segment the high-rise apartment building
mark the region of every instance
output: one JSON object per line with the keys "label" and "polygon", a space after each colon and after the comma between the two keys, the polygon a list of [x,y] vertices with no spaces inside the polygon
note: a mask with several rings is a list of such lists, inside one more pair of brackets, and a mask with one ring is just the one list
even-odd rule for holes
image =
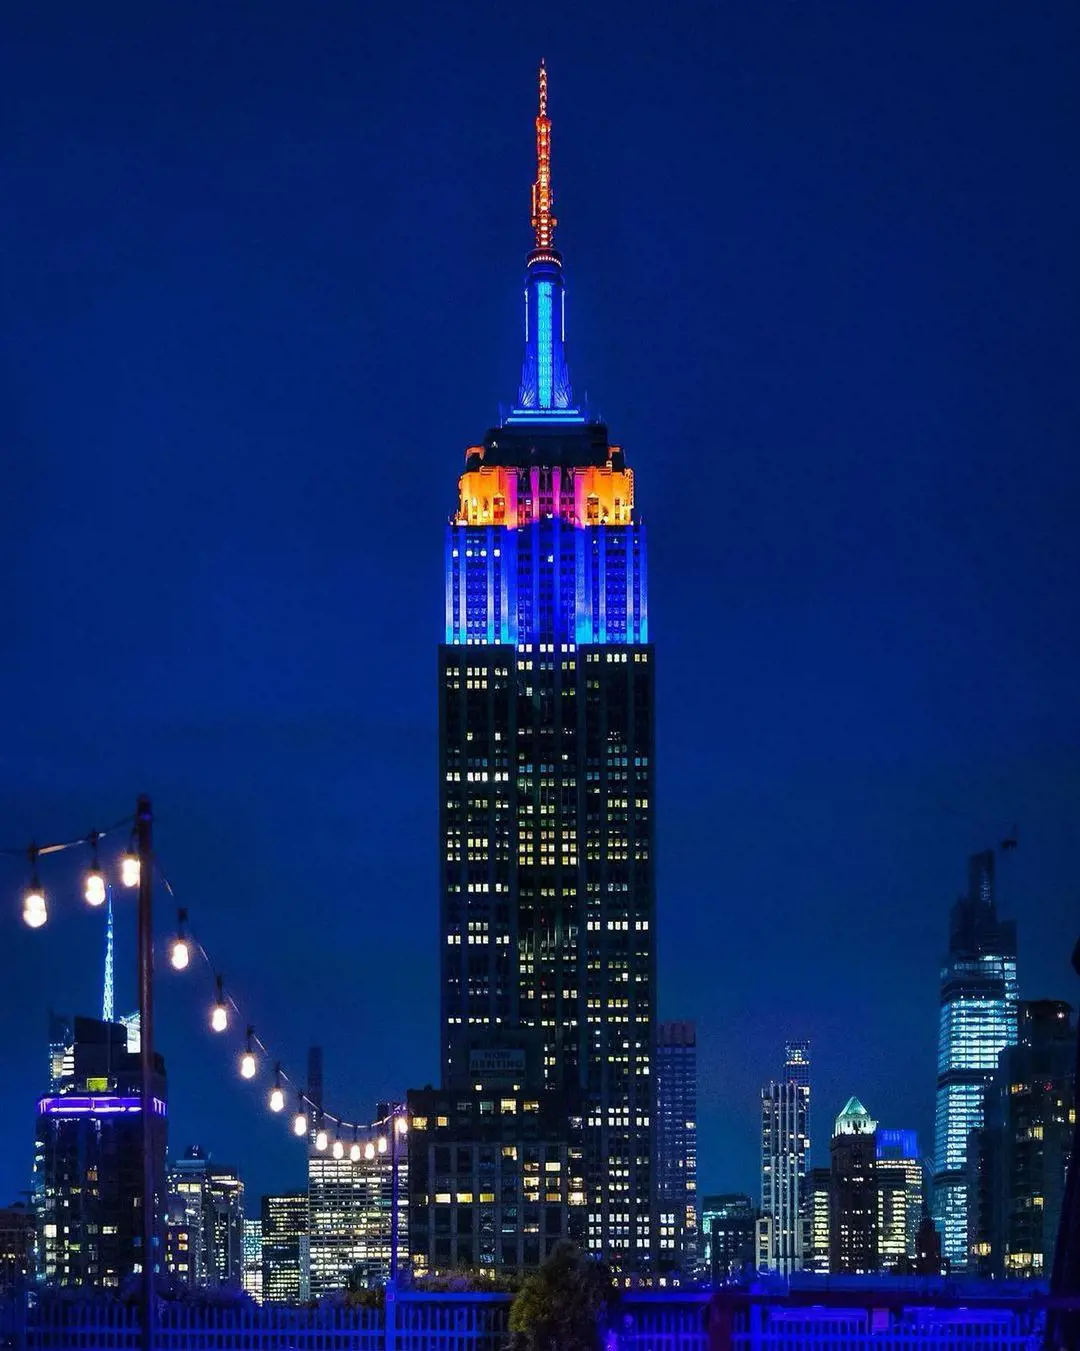
{"label": "high-rise apartment building", "polygon": [[1051,1270],[1077,1110],[1075,1075],[1076,1034],[1069,1004],[1054,1000],[1020,1002],[1017,1044],[1001,1050],[998,1068],[986,1092],[985,1124],[971,1135],[969,1155],[969,1235],[974,1263],[981,1274],[994,1277],[1047,1279]]}
{"label": "high-rise apartment building", "polygon": [[265,1303],[299,1304],[310,1298],[308,1196],[306,1192],[276,1195],[263,1195],[261,1206],[262,1248],[262,1296]]}
{"label": "high-rise apartment building", "polygon": [[9,1207],[0,1208],[0,1297],[21,1286],[32,1273],[35,1233],[34,1211],[20,1203]]}
{"label": "high-rise apartment building", "polygon": [[968,1265],[967,1165],[969,1135],[982,1125],[985,1090],[996,1069],[1001,1050],[1016,1043],[1017,1013],[1016,923],[997,919],[993,853],[988,850],[970,858],[968,894],[957,901],[951,910],[949,946],[941,971],[934,1168],[934,1217],[941,1234],[943,1256],[955,1271]]}
{"label": "high-rise apartment building", "polygon": [[[143,1159],[141,1114],[143,1109],[139,1057],[128,1052],[124,1026],[78,1017],[74,1018],[70,1074],[65,1067],[58,1081],[60,1090],[38,1100],[35,1146],[34,1187],[38,1226],[37,1278],[47,1284],[116,1287],[141,1267]],[[163,1180],[166,1145],[166,1087],[164,1061],[156,1055],[150,1109],[153,1119],[154,1174]],[[163,1211],[163,1197],[154,1199],[156,1217]]]}
{"label": "high-rise apartment building", "polygon": [[262,1303],[263,1295],[263,1285],[262,1219],[245,1218],[243,1232],[243,1268],[242,1283],[244,1291],[258,1303]]}
{"label": "high-rise apartment building", "polygon": [[809,1241],[806,1179],[809,1142],[810,1076],[810,1050],[808,1041],[791,1041],[786,1044],[783,1075],[762,1088],[761,1183],[761,1216],[758,1223],[757,1261],[760,1269],[786,1275],[802,1269]]}
{"label": "high-rise apartment building", "polygon": [[656,1094],[655,1125],[658,1271],[679,1271],[689,1278],[694,1272],[698,1261],[697,1170],[697,1061],[696,1032],[694,1022],[661,1022],[657,1027],[654,1077]]}
{"label": "high-rise apartment building", "polygon": [[521,1084],[522,1091],[556,1093],[583,1119],[588,1248],[628,1270],[651,1268],[656,1235],[653,1220],[652,1066],[655,1022],[654,749],[654,663],[648,628],[645,530],[635,510],[633,475],[620,448],[573,401],[565,353],[566,307],[562,256],[555,248],[546,70],[541,70],[532,217],[535,245],[527,257],[524,293],[525,353],[518,399],[508,417],[468,451],[446,540],[445,635],[440,651],[439,766],[442,1087],[449,1088],[488,1036],[509,1029],[536,1030],[541,1039],[540,1082]]}
{"label": "high-rise apartment building", "polygon": [[233,1167],[214,1164],[199,1146],[192,1146],[168,1168],[168,1201],[166,1247],[167,1262],[177,1278],[194,1287],[223,1286],[241,1287],[243,1273],[244,1211],[244,1185]]}
{"label": "high-rise apartment building", "polygon": [[876,1123],[856,1097],[851,1097],[837,1118],[830,1148],[829,1272],[833,1274],[863,1274],[878,1270],[878,1200],[876,1170]]}
{"label": "high-rise apartment building", "polygon": [[715,1284],[739,1280],[753,1271],[755,1256],[755,1232],[758,1212],[748,1194],[720,1194],[703,1198],[701,1227],[703,1246],[702,1262],[707,1278]]}
{"label": "high-rise apartment building", "polygon": [[808,1246],[804,1253],[803,1270],[815,1274],[828,1274],[830,1267],[830,1237],[832,1176],[830,1167],[815,1167],[808,1170],[807,1178]]}
{"label": "high-rise apartment building", "polygon": [[918,1231],[925,1204],[924,1171],[915,1130],[881,1129],[876,1131],[876,1173],[878,1193],[878,1243],[880,1268],[886,1271],[906,1271],[915,1260]]}

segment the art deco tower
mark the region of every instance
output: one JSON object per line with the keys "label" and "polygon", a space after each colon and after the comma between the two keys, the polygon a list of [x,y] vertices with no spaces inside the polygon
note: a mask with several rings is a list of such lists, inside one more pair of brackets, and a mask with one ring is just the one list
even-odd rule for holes
{"label": "art deco tower", "polygon": [[645,530],[635,514],[633,475],[620,449],[574,403],[565,353],[566,307],[562,257],[555,248],[546,70],[541,66],[531,221],[536,244],[527,257],[524,298],[525,352],[518,400],[505,421],[468,450],[446,542],[445,642],[440,649],[441,1047],[444,1086],[470,1077],[470,1057],[515,1056],[515,1040],[532,1047],[516,1064],[536,1063],[534,1088],[564,1094],[583,1121],[589,1247],[628,1268],[649,1266],[652,1250],[651,1058],[655,1011],[654,768],[654,668],[648,633]]}

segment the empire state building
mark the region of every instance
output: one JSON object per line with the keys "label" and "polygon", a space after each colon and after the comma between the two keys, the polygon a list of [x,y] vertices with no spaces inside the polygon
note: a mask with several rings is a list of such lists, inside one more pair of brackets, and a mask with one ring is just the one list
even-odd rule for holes
{"label": "empire state building", "polygon": [[[654,840],[654,654],[648,635],[646,530],[636,514],[633,473],[621,448],[574,402],[565,348],[567,309],[562,255],[556,250],[546,69],[540,68],[531,223],[534,239],[524,268],[524,361],[517,400],[506,419],[467,450],[445,544],[445,633],[439,663],[441,898],[441,1051],[443,1088],[480,1089],[497,1067],[510,1087],[562,1102],[577,1134],[581,1191],[562,1194],[583,1211],[575,1230],[590,1250],[629,1270],[649,1270],[658,1238],[653,1208],[652,1053],[656,1007]],[[479,1208],[478,1229],[503,1224]]]}

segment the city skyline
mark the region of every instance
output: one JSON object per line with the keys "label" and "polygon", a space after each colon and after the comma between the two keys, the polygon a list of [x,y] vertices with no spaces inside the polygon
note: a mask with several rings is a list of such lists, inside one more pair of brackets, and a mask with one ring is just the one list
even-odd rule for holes
{"label": "city skyline", "polygon": [[[986,224],[986,256],[930,246],[895,183],[856,155],[860,176],[824,175],[810,199],[835,225],[861,175],[886,195],[826,253],[819,288],[785,293],[828,231],[806,206],[809,183],[790,114],[754,92],[819,88],[804,69],[797,38],[818,50],[800,15],[789,15],[778,61],[784,85],[760,47],[767,26],[735,20],[729,93],[708,93],[702,67],[670,110],[653,106],[646,144],[676,146],[676,117],[709,112],[740,191],[709,198],[731,248],[682,219],[675,165],[659,165],[660,186],[617,231],[600,227],[628,164],[569,34],[542,53],[559,74],[559,201],[572,268],[574,366],[630,451],[647,504],[664,683],[659,691],[661,1018],[694,1018],[699,1026],[700,1190],[755,1191],[755,1097],[766,1065],[787,1036],[814,1044],[815,1101],[829,1112],[854,1090],[931,1139],[937,973],[944,922],[965,858],[1020,825],[1020,846],[1000,876],[1002,913],[1021,916],[1020,995],[1069,998],[1074,891],[1065,809],[1077,771],[1051,744],[1075,741],[1066,644],[1074,602],[1065,429],[1043,384],[1075,363],[1058,276],[1049,284],[1019,242],[1009,206]],[[298,1067],[310,1040],[327,1044],[335,1101],[362,1103],[435,1078],[434,728],[429,641],[449,447],[468,443],[485,398],[493,404],[514,378],[515,290],[536,36],[503,27],[511,69],[483,115],[455,109],[453,177],[433,179],[454,209],[446,217],[388,160],[374,160],[384,218],[360,248],[347,237],[367,203],[344,187],[349,230],[331,224],[338,181],[362,136],[407,152],[412,134],[353,105],[337,71],[302,133],[326,147],[303,171],[288,153],[260,158],[220,212],[193,217],[180,206],[233,159],[205,143],[216,115],[243,157],[275,134],[245,121],[243,98],[205,75],[224,113],[203,110],[192,126],[162,96],[140,132],[123,121],[142,102],[142,37],[120,44],[114,101],[100,107],[83,141],[61,133],[60,110],[81,121],[98,89],[63,42],[49,78],[42,34],[28,16],[25,66],[58,110],[21,128],[12,181],[24,215],[7,223],[25,266],[15,282],[10,346],[14,563],[36,559],[15,609],[24,620],[0,693],[17,715],[1,801],[8,842],[87,828],[145,783],[160,804],[160,853],[238,989]],[[1020,32],[1002,19],[945,40],[970,54],[965,88],[996,134],[974,157],[998,173],[993,191],[977,171],[950,197],[950,171],[971,162],[968,115],[945,92],[945,58],[904,49],[917,79],[886,58],[888,22],[862,18],[853,38],[871,70],[938,103],[947,133],[931,155],[860,85],[879,128],[899,136],[902,187],[957,231],[976,206],[1000,208],[1006,185],[1059,205],[1040,257],[1057,256],[1079,215],[1074,187],[1050,181],[1054,142],[1031,161],[1027,139],[1049,117],[1032,75],[1015,74],[1011,93],[982,88]],[[251,1193],[283,1191],[303,1178],[304,1157],[233,1079],[233,1059],[204,1034],[202,995],[162,978],[160,1047],[169,1062],[176,1135],[245,1166]],[[45,935],[19,931],[17,866],[4,865],[15,980],[12,1102],[32,1102],[42,1085],[48,1006],[93,1013],[100,1001],[101,921],[60,905]],[[916,359],[914,333],[940,337],[958,308],[1006,341],[975,295],[987,277],[1027,336],[1005,371],[981,338],[957,339],[968,363],[946,388],[929,357]],[[717,996],[714,933],[733,936],[740,952],[772,952],[786,973],[780,996],[753,1013],[751,977],[734,972]],[[893,420],[898,360],[907,391],[935,393],[896,427],[824,409],[815,379],[853,399],[852,365]],[[405,266],[441,238],[442,292],[465,328],[457,361],[436,308]],[[27,1175],[27,1122],[12,1110],[0,1121],[0,1202],[14,1200]],[[798,374],[803,347],[770,347],[779,332],[831,315],[811,376]],[[259,56],[270,69],[309,70],[323,38],[302,35],[298,56],[261,30]],[[927,289],[945,264],[962,300],[924,291],[902,305],[887,270],[914,267]],[[181,57],[148,38],[165,90],[180,93],[196,32],[182,29]],[[133,1006],[130,911],[117,899],[118,1008]],[[191,250],[209,254],[213,313],[183,299]],[[1009,404],[995,425],[960,422],[966,402],[993,384]],[[622,37],[610,76],[621,92],[640,88],[642,50]],[[135,198],[128,223],[88,189],[98,143],[117,202]],[[751,243],[766,205],[779,205],[810,232],[765,229],[772,257]],[[701,476],[702,528],[687,529],[682,455]],[[389,463],[419,444],[424,471],[399,516],[405,484]],[[230,79],[242,70],[238,20],[214,29]],[[315,203],[252,230],[251,200]],[[643,388],[633,320],[648,321],[658,345]],[[384,292],[350,256],[390,249]],[[60,212],[46,165],[78,192],[80,213]],[[854,243],[870,251],[845,290],[838,261]],[[844,114],[844,95],[833,90],[816,111],[819,131]],[[859,365],[852,335],[876,334],[880,364]],[[399,576],[383,571],[407,520],[410,545]],[[919,1051],[894,1066],[900,1011]],[[718,465],[690,449],[720,422]],[[985,532],[1005,541],[1004,558],[969,555]],[[128,157],[148,174],[146,192],[127,190]],[[371,635],[397,643],[390,658],[369,662]],[[386,332],[375,341],[353,316],[367,308]],[[172,177],[146,152],[177,146]],[[862,329],[860,287],[870,287],[874,327]],[[434,385],[430,408],[406,401],[416,384]],[[360,946],[370,965],[355,999],[354,957]],[[769,137],[780,137],[779,168],[764,176]],[[201,1121],[197,1084],[204,1078],[216,1103]],[[661,232],[677,242],[659,261],[647,244]],[[715,860],[704,899],[692,865]],[[409,215],[407,238],[395,254],[388,235]],[[808,416],[817,464],[800,454]],[[804,418],[774,407],[786,390]],[[400,991],[400,972],[416,970],[416,991]]]}

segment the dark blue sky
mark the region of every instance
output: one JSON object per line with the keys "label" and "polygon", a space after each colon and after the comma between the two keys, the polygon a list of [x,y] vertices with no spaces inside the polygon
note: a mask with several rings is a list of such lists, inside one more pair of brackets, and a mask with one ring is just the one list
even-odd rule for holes
{"label": "dark blue sky", "polygon": [[[0,46],[2,577],[0,845],[78,833],[125,813],[139,789],[155,796],[160,857],[232,988],[288,1067],[313,1039],[326,1046],[328,1099],[347,1114],[437,1074],[435,650],[442,630],[442,535],[463,455],[516,391],[537,58],[550,64],[558,238],[567,261],[571,374],[630,457],[650,534],[651,616],[658,656],[661,1013],[701,1028],[701,1189],[757,1188],[757,1094],[790,1034],[813,1039],[816,1152],[852,1091],[887,1125],[917,1125],[931,1148],[937,965],[968,855],[1019,825],[1020,847],[1002,866],[1003,909],[1019,918],[1022,992],[1071,997],[1077,899],[1080,342],[1079,11],[1076,5],[815,3],[370,6],[265,0],[258,4],[18,6]],[[0,1204],[26,1185],[48,1006],[93,1012],[99,998],[101,918],[86,912],[66,861],[48,868],[54,922],[33,935],[18,922],[22,868],[0,859],[4,1094],[0,1095]],[[163,972],[158,1037],[171,1071],[173,1146],[196,1141],[244,1168],[253,1194],[301,1182],[303,1155],[204,1027],[208,986]],[[121,1004],[134,1002],[131,901],[121,905]]]}

